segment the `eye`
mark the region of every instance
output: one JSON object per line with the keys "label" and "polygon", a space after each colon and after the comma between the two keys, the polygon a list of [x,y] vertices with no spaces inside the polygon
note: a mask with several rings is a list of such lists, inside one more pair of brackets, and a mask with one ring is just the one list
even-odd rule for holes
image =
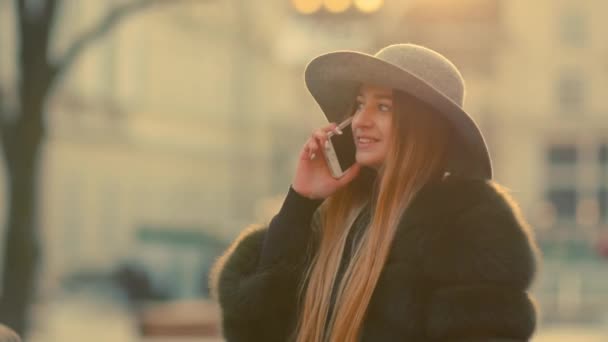
{"label": "eye", "polygon": [[381,111],[390,111],[392,110],[392,106],[385,104],[379,104],[378,107]]}

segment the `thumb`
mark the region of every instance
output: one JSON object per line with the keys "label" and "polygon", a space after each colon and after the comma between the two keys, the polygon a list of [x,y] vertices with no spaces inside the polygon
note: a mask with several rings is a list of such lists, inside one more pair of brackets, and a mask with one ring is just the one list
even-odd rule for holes
{"label": "thumb", "polygon": [[358,175],[361,168],[361,164],[355,163],[344,173],[343,177],[339,178],[338,182],[340,186],[344,186],[350,182]]}

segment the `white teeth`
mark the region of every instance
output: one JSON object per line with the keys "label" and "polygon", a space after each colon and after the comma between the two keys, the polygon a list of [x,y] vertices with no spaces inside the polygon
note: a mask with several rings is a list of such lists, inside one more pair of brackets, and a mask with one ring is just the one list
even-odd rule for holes
{"label": "white teeth", "polygon": [[369,138],[359,138],[359,140],[358,138],[359,142],[364,143],[369,143],[373,142],[373,140]]}

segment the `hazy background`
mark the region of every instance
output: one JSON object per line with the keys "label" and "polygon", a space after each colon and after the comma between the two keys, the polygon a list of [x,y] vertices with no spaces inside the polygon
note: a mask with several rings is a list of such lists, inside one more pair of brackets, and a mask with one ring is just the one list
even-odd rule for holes
{"label": "hazy background", "polygon": [[[533,227],[544,254],[544,264],[533,290],[542,311],[536,341],[608,341],[608,69],[608,2],[601,0],[263,0],[97,0],[0,0],[0,111],[4,120],[4,161],[0,218],[4,228],[4,292],[0,307],[29,303],[24,326],[31,341],[219,341],[217,306],[208,300],[207,276],[214,259],[246,224],[269,221],[290,185],[298,150],[312,129],[326,121],[302,82],[304,66],[315,55],[341,48],[373,53],[391,43],[410,42],[426,45],[446,55],[461,69],[467,83],[466,110],[476,119],[488,142],[498,182],[509,188]],[[31,201],[18,202],[30,210],[8,214],[22,192],[10,187],[31,190]],[[23,291],[16,280],[23,276],[33,284],[32,291]],[[44,26],[51,3],[56,3],[51,26]],[[30,178],[21,177],[6,170],[29,170]],[[35,222],[21,222],[14,217],[33,217]],[[22,27],[34,27],[24,40]],[[115,10],[138,4],[120,15]]]}

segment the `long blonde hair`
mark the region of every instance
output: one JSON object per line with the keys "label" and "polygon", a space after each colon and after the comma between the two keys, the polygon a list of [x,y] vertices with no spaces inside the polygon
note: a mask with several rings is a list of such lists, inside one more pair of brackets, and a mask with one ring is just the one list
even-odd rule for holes
{"label": "long blonde hair", "polygon": [[[430,107],[403,93],[394,90],[394,108],[391,144],[385,161],[371,189],[362,185],[357,179],[335,193],[324,202],[322,209],[322,226],[319,245],[300,289],[301,305],[295,337],[296,342],[320,342],[325,341],[356,342],[361,332],[367,307],[389,253],[401,216],[419,189],[432,178],[443,174],[443,163],[449,132],[447,125]],[[367,228],[355,249],[343,275],[336,288],[337,276],[348,233],[355,220],[367,201],[371,203],[372,215]],[[337,292],[333,294],[335,301],[330,309],[334,287]]]}

